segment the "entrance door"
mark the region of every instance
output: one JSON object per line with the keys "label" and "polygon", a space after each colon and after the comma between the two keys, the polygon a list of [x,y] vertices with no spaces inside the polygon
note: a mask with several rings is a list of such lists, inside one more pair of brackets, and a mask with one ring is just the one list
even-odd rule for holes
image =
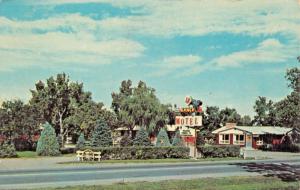
{"label": "entrance door", "polygon": [[252,148],[252,135],[250,134],[246,134],[246,148]]}

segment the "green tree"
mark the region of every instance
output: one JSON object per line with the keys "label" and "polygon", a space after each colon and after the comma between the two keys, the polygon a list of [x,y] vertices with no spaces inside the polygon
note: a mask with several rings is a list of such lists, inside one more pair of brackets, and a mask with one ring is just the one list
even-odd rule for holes
{"label": "green tree", "polygon": [[257,100],[255,102],[254,109],[256,114],[253,121],[255,125],[269,125],[273,126],[276,125],[277,121],[276,116],[274,105],[274,103],[270,100],[268,101],[266,97],[263,97],[259,96]]}
{"label": "green tree", "polygon": [[1,134],[5,136],[8,139],[6,139],[9,143],[13,143],[13,141],[18,135],[21,131],[22,127],[23,115],[22,111],[24,106],[24,103],[20,100],[14,100],[12,101],[5,101],[2,103],[1,114]]}
{"label": "green tree", "polygon": [[101,119],[97,122],[97,126],[96,126],[92,136],[91,143],[92,146],[95,147],[107,147],[112,146],[112,138],[111,131],[107,124],[106,123],[103,119]]}
{"label": "green tree", "polygon": [[127,127],[130,133],[132,133],[133,128],[137,125],[141,127],[145,127],[150,133],[155,133],[160,128],[164,126],[168,121],[169,116],[167,112],[169,107],[160,103],[158,99],[155,95],[155,90],[152,88],[147,86],[144,82],[140,81],[137,87],[133,88],[131,86],[131,81],[130,80],[126,81],[123,81],[119,93],[112,93],[113,102],[112,107],[115,111],[119,120],[121,125]]}
{"label": "green tree", "polygon": [[96,125],[99,118],[101,118],[105,120],[110,128],[113,129],[117,124],[117,118],[115,114],[105,109],[103,103],[97,103],[90,99],[86,99],[88,100],[82,102],[79,104],[73,104],[73,108],[71,112],[69,117],[65,119],[65,123],[69,128],[69,132],[70,130],[72,131],[76,134],[80,134],[83,130],[85,134],[86,134],[88,138],[91,138]]}
{"label": "green tree", "polygon": [[133,141],[134,146],[151,146],[151,144],[148,133],[147,132],[144,127],[140,127],[142,128],[137,132],[135,139]]}
{"label": "green tree", "polygon": [[160,147],[161,146],[171,146],[171,144],[167,133],[165,129],[163,128],[161,128],[157,136],[156,146]]}
{"label": "green tree", "polygon": [[35,90],[31,90],[32,97],[30,100],[30,105],[34,106],[39,111],[39,115],[43,120],[44,122],[48,122],[54,126],[55,130],[61,138],[61,142],[64,143],[64,137],[72,132],[77,125],[70,125],[67,122],[68,118],[73,114],[75,110],[85,102],[91,100],[91,92],[84,92],[82,83],[74,82],[70,82],[69,77],[64,73],[60,74],[57,74],[56,78],[52,77],[48,78],[45,83],[39,81],[35,86]]}
{"label": "green tree", "polygon": [[47,123],[43,125],[43,130],[37,144],[37,148],[36,151],[38,155],[43,156],[56,156],[60,154],[59,148],[59,144],[58,144],[54,128],[48,123]]}
{"label": "green tree", "polygon": [[[285,78],[286,78],[288,82],[288,86],[294,90],[295,92],[300,93],[300,69],[296,67],[290,69],[288,69],[286,73]],[[300,60],[299,61],[300,63]]]}
{"label": "green tree", "polygon": [[[290,69],[288,69],[285,76],[288,82],[288,86],[293,90],[290,95],[289,95],[284,99],[280,101],[275,104],[276,110],[276,114],[278,118],[278,120],[281,126],[290,127],[300,129],[300,69],[296,67]],[[300,63],[300,56],[296,58]]]}
{"label": "green tree", "polygon": [[84,148],[85,144],[84,132],[83,134],[82,132],[78,138],[76,145],[76,148],[80,150],[80,149]]}
{"label": "green tree", "polygon": [[172,142],[172,146],[184,146],[184,144],[180,136],[180,132],[181,131],[177,130],[174,137],[173,138]]}
{"label": "green tree", "polygon": [[205,113],[202,114],[203,121],[203,125],[200,129],[201,133],[202,134],[208,137],[213,137],[213,136],[211,132],[214,130],[215,130],[220,127],[221,123],[221,116],[219,108],[215,106],[207,106]]}
{"label": "green tree", "polygon": [[35,135],[39,134],[39,125],[40,121],[37,113],[31,105],[25,104],[20,100],[13,100],[11,101],[4,101],[0,109],[0,135],[5,136],[6,140],[10,142],[10,143],[14,143],[17,149],[23,148],[28,149],[32,149],[35,143],[33,139]]}
{"label": "green tree", "polygon": [[205,145],[205,141],[203,133],[199,132],[197,132],[197,137],[196,142],[197,146],[200,146]]}
{"label": "green tree", "polygon": [[280,125],[281,126],[295,128],[293,127],[300,129],[300,94],[296,92],[293,92],[284,99],[280,101],[275,104],[276,110],[276,114],[278,118],[278,121]]}
{"label": "green tree", "polygon": [[243,126],[251,126],[252,125],[252,121],[250,116],[248,115],[244,115],[241,119],[240,123],[241,122],[240,124]]}
{"label": "green tree", "polygon": [[221,110],[220,113],[220,119],[222,124],[224,125],[228,122],[240,123],[241,117],[236,110],[237,109],[231,108],[227,108],[226,106],[226,108]]}

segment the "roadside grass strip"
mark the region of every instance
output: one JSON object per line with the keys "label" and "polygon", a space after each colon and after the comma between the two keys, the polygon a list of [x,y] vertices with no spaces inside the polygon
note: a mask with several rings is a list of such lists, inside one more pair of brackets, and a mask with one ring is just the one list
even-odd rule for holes
{"label": "roadside grass strip", "polygon": [[83,189],[88,190],[103,190],[101,189],[110,190],[164,190],[168,189],[173,190],[186,190],[184,189],[193,190],[299,190],[300,186],[300,181],[292,182],[283,182],[278,178],[274,177],[270,177],[256,176],[250,177],[236,177],[214,178],[207,178],[187,180],[169,180],[157,182],[142,182],[124,183],[122,182],[110,185],[81,186],[73,186],[58,188],[46,188],[42,190],[55,190],[53,189],[62,190],[79,190]]}

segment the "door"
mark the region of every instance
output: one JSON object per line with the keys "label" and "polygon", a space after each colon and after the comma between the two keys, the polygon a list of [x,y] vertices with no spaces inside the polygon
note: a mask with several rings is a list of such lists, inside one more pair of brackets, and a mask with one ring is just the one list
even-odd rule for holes
{"label": "door", "polygon": [[246,134],[246,148],[252,148],[252,135],[250,134]]}

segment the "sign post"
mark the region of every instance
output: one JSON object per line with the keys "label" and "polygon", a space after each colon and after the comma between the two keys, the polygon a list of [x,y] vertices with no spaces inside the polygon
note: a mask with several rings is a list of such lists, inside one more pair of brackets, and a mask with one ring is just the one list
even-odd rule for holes
{"label": "sign post", "polygon": [[194,158],[196,158],[197,154],[197,127],[202,126],[202,116],[176,116],[175,119],[175,125],[179,127],[182,126],[184,126],[190,128],[194,128],[195,135],[194,136],[195,140],[194,138]]}

